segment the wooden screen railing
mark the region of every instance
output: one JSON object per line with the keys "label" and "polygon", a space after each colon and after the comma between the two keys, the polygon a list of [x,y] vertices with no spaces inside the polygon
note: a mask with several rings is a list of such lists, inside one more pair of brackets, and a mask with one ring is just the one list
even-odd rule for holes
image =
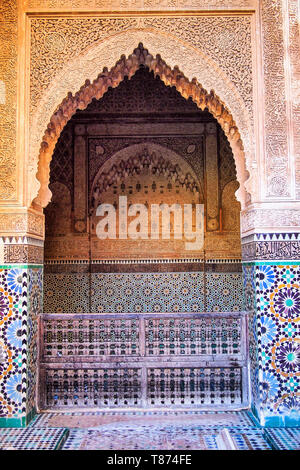
{"label": "wooden screen railing", "polygon": [[175,408],[236,409],[248,407],[247,315],[243,312],[228,313],[124,314],[43,314],[40,319],[40,389],[39,405],[41,409],[90,408],[155,408],[160,407]]}

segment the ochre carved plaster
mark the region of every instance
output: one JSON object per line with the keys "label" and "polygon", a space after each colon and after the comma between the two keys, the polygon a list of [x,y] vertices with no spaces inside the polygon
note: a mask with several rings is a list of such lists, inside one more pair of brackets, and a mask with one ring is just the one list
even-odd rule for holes
{"label": "ochre carved plaster", "polygon": [[247,210],[241,212],[241,233],[245,236],[250,233],[253,233],[257,230],[263,232],[274,231],[274,226],[277,233],[289,231],[289,230],[297,232],[300,226],[300,211],[296,209],[283,208],[279,208],[275,205],[271,209],[264,207]]}
{"label": "ochre carved plaster", "polygon": [[0,200],[10,201],[16,199],[17,182],[16,161],[16,106],[17,82],[17,0],[2,0],[0,3],[0,29],[1,33],[0,44],[0,82],[2,85],[2,91],[0,105]]}
{"label": "ochre carved plaster", "polygon": [[[175,40],[180,40],[194,47],[209,59],[215,62],[236,88],[251,115],[253,105],[251,43],[251,15],[234,16],[184,16],[180,17],[158,16],[134,17],[119,17],[63,18],[31,18],[31,110],[35,109],[43,94],[51,82],[64,67],[66,56],[68,61],[79,57],[92,47],[101,41],[105,41],[109,37],[128,31],[141,30],[145,32],[157,32],[161,37],[160,42],[170,41],[170,36]],[[153,52],[159,53],[165,60],[169,60],[159,48],[155,50],[149,42],[144,39],[135,43],[142,42]],[[126,52],[123,48],[123,42],[120,35],[119,56]],[[187,53],[185,59],[188,64],[190,59]],[[185,71],[181,64],[177,63],[183,72]]]}
{"label": "ochre carved plaster", "polygon": [[[106,67],[91,84],[88,79],[76,94],[69,93],[63,100],[52,116],[43,137],[40,151],[37,177],[41,185],[38,195],[34,201],[35,207],[45,207],[51,198],[51,194],[48,187],[49,179],[49,166],[55,145],[62,130],[68,121],[77,109],[85,109],[94,97],[100,99],[110,86],[115,87],[123,80],[125,76],[132,77],[141,64],[146,64],[155,75],[159,75],[166,85],[173,86],[186,98],[191,97],[201,110],[207,108],[218,121],[225,133],[231,145],[235,158],[237,170],[237,176],[240,186],[237,195],[244,207],[247,201],[247,195],[244,184],[248,177],[248,173],[245,167],[245,161],[244,148],[239,130],[230,112],[223,102],[213,91],[207,92],[196,78],[188,79],[176,65],[173,69],[158,55],[154,58],[141,44],[127,58],[123,55],[109,71]],[[247,136],[251,135],[251,126],[246,124],[244,119],[244,124],[248,129]],[[243,102],[240,98],[241,109],[245,112],[241,119],[246,115],[245,106],[241,106]],[[36,128],[38,121],[33,121],[33,128]],[[120,50],[119,42],[113,48]],[[113,51],[109,50],[110,56]]]}
{"label": "ochre carved plaster", "polygon": [[291,108],[290,122],[291,134],[293,141],[291,147],[291,153],[295,155],[295,182],[296,198],[300,200],[300,113],[299,109],[300,101],[300,30],[299,26],[300,10],[300,3],[296,0],[287,0],[287,6],[288,10],[289,36],[288,49],[290,60],[290,92],[292,99],[290,104]]}
{"label": "ochre carved plaster", "polygon": [[[44,132],[53,115],[69,92],[75,95],[87,78],[92,82],[105,65],[110,70],[123,52],[127,58],[139,42],[143,42],[154,53],[160,53],[172,69],[177,65],[191,83],[194,76],[206,91],[213,90],[233,116],[242,140],[248,169],[250,173],[246,186],[254,201],[273,199],[293,198],[296,176],[296,197],[300,195],[298,151],[299,108],[297,95],[299,76],[299,6],[297,0],[265,0],[261,2],[254,0],[162,0],[113,0],[108,4],[103,0],[66,0],[62,3],[58,0],[24,0],[19,11],[30,12],[27,20],[36,26],[36,51],[41,50],[42,61],[31,68],[33,74],[43,72],[42,86],[35,88],[42,93],[42,98],[32,108],[30,130],[29,163],[27,169],[29,194],[23,205],[29,205],[38,193],[39,183],[36,179],[37,161]],[[1,92],[0,101],[0,153],[1,157],[0,200],[8,202],[17,198],[16,124],[17,76],[17,0],[2,0],[0,7],[1,34],[0,75]],[[264,105],[260,109],[263,127],[256,125],[257,130],[254,138],[252,117],[256,121],[252,100],[256,101],[251,73],[256,80],[260,72],[254,53],[255,49],[262,52],[263,73],[260,82],[264,92]],[[225,17],[235,33],[218,39],[214,27],[206,27],[214,17],[218,29]],[[77,24],[95,23],[93,35],[83,34],[84,29],[70,27],[70,18]],[[261,140],[264,150],[257,161],[253,144],[255,140]],[[51,11],[59,12],[77,11],[76,15],[49,17]],[[104,27],[101,34],[95,32],[101,18]],[[65,27],[57,30],[53,26],[53,18]],[[290,226],[294,225],[294,211],[290,211]],[[140,12],[122,17],[122,11]],[[47,180],[48,168],[39,169]],[[34,61],[37,56],[33,47],[30,51]],[[83,11],[90,11],[90,17],[81,15]],[[167,13],[154,14],[157,10],[171,11]],[[120,11],[120,15],[111,16],[111,11]],[[194,15],[188,14],[188,10],[198,10]],[[45,77],[50,78],[45,89]],[[265,190],[259,195],[259,185]],[[245,167],[242,172],[247,180]],[[27,160],[20,154],[22,161]],[[45,16],[36,15],[43,12]],[[259,32],[261,27],[261,44]]]}
{"label": "ochre carved plaster", "polygon": [[267,177],[266,186],[266,196],[273,197],[291,197],[291,174],[289,160],[289,154],[287,128],[287,113],[286,111],[287,101],[285,77],[286,72],[285,67],[284,41],[284,36],[282,10],[282,0],[268,0],[260,2],[262,19],[263,47],[263,60],[265,95],[265,133],[266,157],[266,165],[265,169]]}
{"label": "ochre carved plaster", "polygon": [[[168,152],[165,148],[154,145],[142,145],[132,146],[114,155],[107,163],[103,165],[94,179],[91,191],[91,205],[93,209],[97,208],[103,193],[110,190],[112,186],[120,185],[125,179],[150,171],[154,176],[162,174],[165,181],[160,184],[164,183],[168,180],[172,180],[174,185],[178,184],[182,187],[183,191],[191,191],[198,199],[200,191],[199,182],[191,167],[184,165],[184,160],[180,159],[174,152]],[[171,158],[166,158],[166,153],[169,153]],[[127,156],[129,150],[132,155]]]}
{"label": "ochre carved plaster", "polygon": [[8,236],[18,234],[28,234],[34,236],[38,238],[44,238],[44,215],[40,212],[30,209],[25,211],[21,210],[18,212],[8,211],[4,213],[0,213],[0,233]]}
{"label": "ochre carved plaster", "polygon": [[144,11],[151,10],[172,10],[176,9],[187,10],[209,10],[220,9],[224,10],[241,9],[250,9],[255,8],[257,4],[257,0],[112,0],[108,2],[105,0],[64,0],[64,3],[60,0],[25,0],[25,9],[46,9],[63,10],[67,8],[82,10],[91,9],[100,9],[103,11],[126,11],[131,10],[135,11],[140,10]]}

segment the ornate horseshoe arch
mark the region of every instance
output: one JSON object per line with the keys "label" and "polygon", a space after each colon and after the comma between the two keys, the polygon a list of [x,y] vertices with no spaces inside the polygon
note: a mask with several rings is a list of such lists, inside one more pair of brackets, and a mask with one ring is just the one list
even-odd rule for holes
{"label": "ornate horseshoe arch", "polygon": [[[43,137],[39,153],[37,177],[40,187],[35,198],[33,194],[33,207],[40,209],[46,206],[51,199],[51,192],[48,187],[49,181],[50,164],[54,148],[62,130],[77,109],[85,109],[93,98],[100,99],[109,88],[118,86],[125,76],[132,77],[141,65],[147,66],[155,75],[160,77],[167,86],[174,86],[185,99],[191,98],[201,110],[207,109],[216,119],[224,131],[229,141],[234,155],[238,179],[240,186],[236,193],[237,198],[241,203],[243,209],[249,201],[250,195],[249,173],[246,168],[246,161],[245,154],[251,154],[251,145],[247,142],[248,151],[246,153],[240,132],[232,115],[226,106],[213,90],[207,92],[195,77],[190,81],[176,65],[172,68],[157,54],[154,58],[140,42],[138,46],[126,59],[124,54],[110,70],[105,67],[94,81],[86,80],[85,84],[74,95],[70,92],[53,113]],[[250,124],[248,127],[250,136],[246,140],[251,141]]]}

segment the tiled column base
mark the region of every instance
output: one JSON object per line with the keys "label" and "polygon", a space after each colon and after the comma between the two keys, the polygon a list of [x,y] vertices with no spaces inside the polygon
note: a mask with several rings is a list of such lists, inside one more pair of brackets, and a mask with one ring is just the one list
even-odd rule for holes
{"label": "tiled column base", "polygon": [[[252,393],[252,409],[259,423],[263,426],[284,426],[288,427],[300,425],[300,392],[299,379],[300,343],[299,330],[300,308],[300,261],[290,260],[266,259],[243,263],[246,303],[249,314],[249,331]],[[280,248],[280,242],[274,241],[275,235],[266,240],[255,242],[254,253],[271,258],[276,256],[275,247]],[[294,240],[290,243],[300,243]],[[263,243],[264,251],[260,248]],[[283,253],[288,253],[286,248]]]}
{"label": "tiled column base", "polygon": [[35,406],[37,363],[37,318],[41,310],[42,300],[42,265],[4,265],[0,266],[0,427],[21,427],[26,426],[35,414]]}

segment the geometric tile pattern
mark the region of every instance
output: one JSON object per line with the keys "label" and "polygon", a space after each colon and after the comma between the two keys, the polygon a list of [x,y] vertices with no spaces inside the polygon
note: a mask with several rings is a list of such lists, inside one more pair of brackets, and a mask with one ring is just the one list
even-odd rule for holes
{"label": "geometric tile pattern", "polygon": [[44,274],[44,306],[43,311],[46,313],[86,313],[90,311],[89,306],[89,287],[90,283],[89,274],[69,274],[66,273],[62,274]]}
{"label": "geometric tile pattern", "polygon": [[[192,425],[177,425],[168,426],[161,424],[160,426],[138,425],[118,425],[102,427],[99,429],[89,429],[85,430],[71,429],[69,436],[64,445],[62,450],[158,450],[162,449],[167,450],[219,450],[226,449],[225,444],[222,437],[221,428]],[[233,428],[227,428],[236,450],[271,450],[272,448],[263,435],[263,431],[251,428],[246,428],[237,430]]]}
{"label": "geometric tile pattern", "polygon": [[251,378],[250,383],[252,399],[252,406],[256,408],[259,407],[260,399],[258,377],[258,367],[259,361],[257,343],[257,322],[256,299],[255,274],[255,265],[246,263],[243,263],[243,276],[245,299],[245,306],[248,316],[248,340],[250,368],[250,374]]}
{"label": "geometric tile pattern", "polygon": [[64,429],[55,429],[29,428],[25,429],[0,429],[0,450],[59,450],[63,445],[68,435],[68,430]]}
{"label": "geometric tile pattern", "polygon": [[267,440],[268,439],[275,449],[282,450],[300,450],[300,429],[294,428],[274,428],[272,429],[268,428],[263,431]]}
{"label": "geometric tile pattern", "polygon": [[244,296],[242,278],[242,273],[205,273],[205,279],[206,283],[205,287],[206,307],[206,311],[211,312],[227,312],[240,311],[244,310]]}
{"label": "geometric tile pattern", "polygon": [[244,302],[241,273],[216,273],[190,272],[169,272],[165,273],[123,273],[45,274],[44,291],[44,313],[86,313],[90,312],[99,313],[137,313],[141,312],[164,313],[214,311],[219,312],[240,311],[244,309]]}
{"label": "geometric tile pattern", "polygon": [[[22,303],[27,301],[27,270],[20,268],[5,269],[1,268],[0,271],[0,374],[0,417],[9,417],[26,414],[26,389],[23,385],[22,375],[26,360],[23,354],[22,341],[27,339],[26,325],[23,326]],[[26,315],[24,320],[26,321]]]}
{"label": "geometric tile pattern", "polygon": [[42,311],[43,301],[42,295],[43,289],[43,272],[41,267],[30,267],[28,270],[28,288],[27,331],[27,369],[26,373],[27,378],[26,387],[26,414],[30,413],[35,407],[36,388],[38,352],[37,348],[38,346],[38,318]]}
{"label": "geometric tile pattern", "polygon": [[0,419],[15,418],[24,419],[33,409],[34,403],[37,354],[36,353],[37,323],[36,318],[41,308],[41,296],[42,288],[41,267],[32,267],[16,265],[0,267]]}
{"label": "geometric tile pattern", "polygon": [[96,273],[92,275],[92,311],[97,312],[117,313],[126,312],[138,313],[139,312],[155,312],[168,313],[175,312],[204,311],[204,305],[203,278],[203,273],[198,272],[188,273],[123,273],[119,274],[101,273]]}
{"label": "geometric tile pattern", "polygon": [[[245,268],[245,281],[248,285],[246,304],[250,311],[249,321],[250,327],[250,356],[252,363],[251,367],[255,407],[263,425],[266,418],[272,426],[272,419],[276,417],[280,419],[279,423],[286,421],[287,416],[295,423],[300,416],[300,386],[299,382],[300,370],[300,340],[299,331],[300,309],[300,264],[295,262],[291,263],[283,262],[274,263],[259,262]],[[249,286],[251,282],[247,282],[247,276],[251,271],[254,278],[253,292]]]}
{"label": "geometric tile pattern", "polygon": [[233,429],[229,428],[229,432],[234,444],[236,450],[271,450],[272,446],[269,443],[265,438],[262,430],[256,429],[251,429],[247,428],[236,430],[238,429]]}
{"label": "geometric tile pattern", "polygon": [[157,450],[221,450],[225,449],[248,450],[300,450],[300,428],[268,428],[264,429],[255,427],[251,419],[252,414],[247,411],[232,412],[180,411],[145,411],[74,412],[54,413],[43,413],[35,417],[26,429],[0,429],[0,450]]}

